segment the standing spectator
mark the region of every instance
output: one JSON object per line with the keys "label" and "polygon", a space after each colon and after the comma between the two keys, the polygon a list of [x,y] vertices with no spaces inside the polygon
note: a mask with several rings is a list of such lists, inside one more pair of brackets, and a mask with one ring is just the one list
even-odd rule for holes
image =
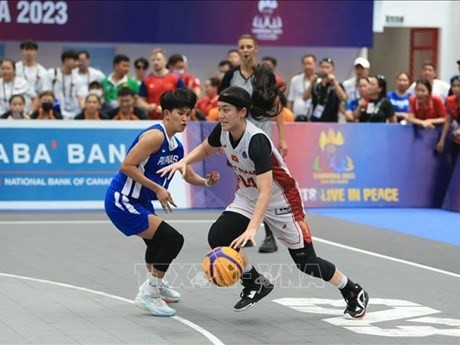
{"label": "standing spectator", "polygon": [[275,76],[275,79],[277,84],[284,83],[283,79],[275,72],[277,65],[277,59],[271,56],[266,56],[261,59],[262,63],[269,69],[270,69]]}
{"label": "standing spectator", "polygon": [[101,98],[94,94],[89,94],[85,100],[85,107],[81,113],[77,115],[74,119],[77,120],[106,120],[108,119],[107,115],[101,112]]}
{"label": "standing spectator", "polygon": [[302,68],[303,72],[292,77],[290,82],[287,100],[287,107],[295,114],[295,121],[308,121],[311,114],[311,98],[306,99],[304,98],[305,92],[309,87],[311,83],[311,79],[314,75],[316,71],[316,64],[317,60],[315,56],[310,54],[305,54],[301,60]]}
{"label": "standing spectator", "polygon": [[[347,107],[345,115],[347,122],[358,122],[359,113],[366,110],[369,102],[369,89],[370,83],[368,77],[361,77],[358,82],[358,91],[361,98],[350,101],[352,102],[347,102]],[[357,113],[356,118],[354,115],[355,111]]]}
{"label": "standing spectator", "polygon": [[[451,150],[451,157],[453,166],[455,166],[460,150],[460,126],[459,128],[460,120],[460,75],[454,76],[451,80],[452,95],[448,97],[446,102],[447,118],[443,128],[442,134],[436,148],[438,152],[442,152],[444,148],[446,139],[449,131],[451,131],[453,139]],[[455,120],[456,124],[455,127],[451,128]]]}
{"label": "standing spectator", "polygon": [[23,78],[16,75],[15,65],[15,61],[11,59],[3,59],[1,66],[0,91],[0,114],[3,114],[9,110],[9,102],[10,98],[14,95],[22,95],[25,100],[25,112],[29,115],[31,108],[32,104],[35,99],[36,95],[35,91],[31,85]]}
{"label": "standing spectator", "polygon": [[160,48],[152,50],[151,59],[153,72],[145,78],[141,84],[139,91],[139,97],[138,102],[139,106],[145,108],[148,112],[149,118],[153,120],[162,118],[163,114],[160,104],[160,96],[167,91],[171,91],[186,86],[178,74],[172,73],[166,68],[166,54],[164,50]]}
{"label": "standing spectator", "polygon": [[106,78],[102,81],[102,85],[104,90],[104,101],[108,104],[113,108],[118,107],[117,95],[119,90],[123,87],[127,87],[137,94],[139,90],[138,82],[134,79],[128,76],[129,71],[130,67],[130,58],[125,55],[119,54],[114,57],[113,62],[113,72]]}
{"label": "standing spectator", "polygon": [[118,91],[118,101],[119,107],[114,109],[108,113],[109,119],[116,120],[146,120],[147,116],[144,111],[140,108],[135,106],[136,100],[136,96],[130,88],[124,87]]}
{"label": "standing spectator", "polygon": [[[422,66],[421,79],[425,79],[429,81],[431,85],[432,95],[435,96],[439,96],[444,103],[447,98],[449,93],[450,86],[447,82],[437,79],[437,73],[435,64],[431,62],[425,62]],[[416,92],[415,90],[416,84],[415,82],[409,87],[409,91],[413,96]]]}
{"label": "standing spectator", "polygon": [[40,120],[63,120],[62,114],[54,109],[55,98],[54,94],[50,91],[44,91],[38,96],[39,102],[39,106],[38,110],[31,114],[30,118]]}
{"label": "standing spectator", "polygon": [[25,98],[21,95],[14,95],[10,97],[9,102],[9,108],[10,110],[0,116],[0,119],[21,120],[30,119],[29,115],[25,112]]}
{"label": "standing spectator", "polygon": [[217,102],[218,96],[219,80],[216,78],[208,78],[205,83],[205,96],[197,102],[196,107],[203,115],[207,117],[209,112],[212,108],[216,108],[218,106]]}
{"label": "standing spectator", "polygon": [[440,97],[432,94],[432,83],[427,79],[420,79],[415,82],[415,95],[410,97],[409,103],[410,103],[408,118],[408,122],[418,125],[422,127],[431,129],[435,128],[435,125],[443,124],[445,122],[447,114],[443,101]]}
{"label": "standing spectator", "polygon": [[173,73],[177,73],[184,83],[186,88],[192,90],[199,98],[201,93],[201,84],[199,79],[187,71],[187,61],[184,55],[178,54],[173,54],[168,58],[167,68]]}
{"label": "standing spectator", "polygon": [[354,70],[355,76],[344,81],[343,84],[347,97],[348,102],[361,98],[358,91],[358,82],[360,78],[364,77],[368,77],[369,73],[370,66],[370,62],[366,58],[362,57],[359,57],[354,60]]}
{"label": "standing spectator", "polygon": [[230,63],[231,64],[231,68],[235,68],[241,65],[241,57],[238,49],[230,49],[227,54],[227,59]]}
{"label": "standing spectator", "polygon": [[386,96],[387,92],[387,84],[385,78],[380,75],[375,76],[371,76],[368,78],[369,82],[368,95],[369,101],[365,104],[361,103],[353,113],[353,117],[360,122],[385,123],[386,121],[392,122],[396,122],[395,114],[393,106],[390,101]]}
{"label": "standing spectator", "polygon": [[83,50],[78,52],[78,63],[77,72],[83,81],[86,87],[88,88],[89,84],[94,81],[101,82],[105,77],[104,73],[97,69],[90,66],[90,56],[89,51]]}
{"label": "standing spectator", "polygon": [[391,102],[395,110],[395,114],[399,123],[403,124],[407,124],[407,116],[409,109],[409,99],[411,95],[409,91],[410,81],[409,83],[409,78],[408,73],[402,72],[397,75],[396,79],[396,83],[397,87],[395,90],[388,92],[387,97]]}
{"label": "standing spectator", "polygon": [[48,70],[48,75],[51,80],[52,89],[51,89],[56,99],[59,103],[60,111],[64,119],[72,119],[83,109],[85,98],[88,92],[84,80],[80,77],[75,69],[77,63],[78,55],[76,51],[72,50],[68,50],[62,53],[61,59],[62,64],[60,68],[52,68]]}
{"label": "standing spectator", "polygon": [[143,80],[147,75],[147,72],[149,67],[149,63],[147,59],[143,57],[139,57],[141,58],[137,58],[134,62],[135,74],[135,79],[140,87],[141,84]]}
{"label": "standing spectator", "polygon": [[218,67],[218,78],[220,82],[227,71],[228,72],[231,68],[231,65],[229,61],[227,60],[223,60],[219,62]]}
{"label": "standing spectator", "polygon": [[338,122],[338,116],[339,106],[342,101],[345,101],[347,96],[343,87],[336,79],[334,73],[334,63],[332,59],[328,58],[325,58],[320,61],[320,69],[322,73],[322,77],[318,80],[313,78],[309,87],[306,92],[306,99],[311,95],[313,110],[309,121],[316,122]]}
{"label": "standing spectator", "polygon": [[[34,41],[23,41],[20,45],[22,60],[17,62],[16,63],[16,75],[25,79],[35,92],[36,96],[42,92],[51,89],[51,83],[46,70],[42,65],[37,62],[38,48],[38,44]],[[31,105],[31,111],[34,111],[38,106],[38,97],[35,103]]]}

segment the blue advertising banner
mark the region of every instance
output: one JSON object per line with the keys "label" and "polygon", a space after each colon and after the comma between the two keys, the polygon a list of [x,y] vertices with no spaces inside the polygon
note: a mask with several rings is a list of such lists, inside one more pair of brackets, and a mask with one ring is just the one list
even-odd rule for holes
{"label": "blue advertising banner", "polygon": [[443,208],[454,211],[460,212],[460,159],[457,159],[456,165],[452,174],[447,192],[444,199]]}
{"label": "blue advertising banner", "polygon": [[[102,208],[106,190],[136,135],[143,129],[155,123],[149,121],[120,123],[80,122],[67,123],[63,121],[49,122],[36,121],[24,122],[3,120],[1,125],[0,134],[0,209],[29,207],[34,208]],[[187,196],[184,192],[184,182],[179,178],[174,178],[175,185],[171,187],[181,189],[174,201],[181,207],[186,207]]]}
{"label": "blue advertising banner", "polygon": [[290,1],[286,0],[232,1],[67,1],[16,1],[0,0],[0,40],[21,40],[29,38],[41,41],[115,42],[144,43],[221,44],[235,44],[239,36],[244,33],[250,33],[264,45],[287,46],[336,46],[353,47],[372,46],[373,1],[368,0],[358,1]]}

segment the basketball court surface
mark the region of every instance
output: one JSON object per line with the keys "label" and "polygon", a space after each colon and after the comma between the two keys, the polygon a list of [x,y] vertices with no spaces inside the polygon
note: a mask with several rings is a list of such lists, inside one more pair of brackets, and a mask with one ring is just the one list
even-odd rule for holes
{"label": "basketball court surface", "polygon": [[[171,306],[177,310],[177,316],[170,318],[154,317],[132,304],[139,285],[147,278],[143,261],[145,244],[138,238],[126,238],[110,223],[102,212],[73,213],[0,213],[0,344],[355,344],[460,344],[460,328],[459,287],[460,283],[459,244],[445,240],[416,235],[416,230],[424,224],[415,222],[411,214],[407,215],[406,232],[388,228],[385,220],[391,221],[387,215],[372,223],[320,212],[309,212],[308,218],[318,256],[333,262],[350,278],[364,287],[370,294],[368,313],[363,320],[354,320],[344,316],[345,303],[336,289],[326,283],[303,274],[294,267],[286,249],[280,246],[275,254],[259,254],[257,249],[263,239],[263,229],[257,234],[258,246],[246,249],[254,265],[276,285],[273,292],[249,310],[237,313],[232,308],[239,298],[240,287],[216,288],[205,281],[201,268],[201,262],[208,251],[207,234],[209,227],[221,212],[191,212],[177,211],[169,215],[159,214],[185,236],[185,245],[166,277],[170,285],[181,291],[182,301]],[[449,213],[449,222],[438,227],[460,232],[460,214]]]}

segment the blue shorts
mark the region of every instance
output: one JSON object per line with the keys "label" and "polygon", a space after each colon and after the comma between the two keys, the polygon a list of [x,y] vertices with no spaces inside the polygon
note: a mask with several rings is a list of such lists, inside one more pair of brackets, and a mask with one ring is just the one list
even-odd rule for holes
{"label": "blue shorts", "polygon": [[148,216],[155,213],[152,203],[130,198],[122,194],[118,191],[110,187],[109,187],[106,193],[105,202],[105,211],[109,218],[116,227],[127,236],[136,235],[148,229],[149,225]]}

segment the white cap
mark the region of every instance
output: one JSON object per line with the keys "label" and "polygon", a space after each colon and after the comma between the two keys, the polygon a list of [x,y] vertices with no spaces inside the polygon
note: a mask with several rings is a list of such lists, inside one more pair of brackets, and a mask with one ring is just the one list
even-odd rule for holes
{"label": "white cap", "polygon": [[358,66],[359,65],[366,69],[369,69],[370,67],[370,63],[366,58],[362,57],[359,57],[354,60],[354,66]]}

